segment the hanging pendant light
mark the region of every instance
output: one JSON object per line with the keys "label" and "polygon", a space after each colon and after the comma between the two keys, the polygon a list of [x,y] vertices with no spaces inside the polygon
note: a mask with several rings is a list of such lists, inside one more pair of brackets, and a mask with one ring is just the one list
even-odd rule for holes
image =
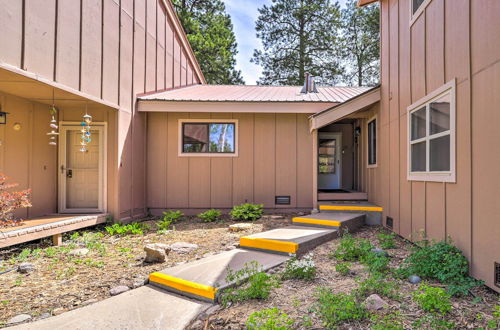
{"label": "hanging pendant light", "polygon": [[51,115],[51,119],[49,125],[51,131],[46,135],[50,136],[49,143],[49,145],[57,145],[56,135],[57,136],[59,135],[57,122],[56,117],[58,113],[57,109],[55,107],[55,103],[54,88],[53,90],[52,101],[52,105],[49,109],[49,114]]}
{"label": "hanging pendant light", "polygon": [[87,103],[85,106],[85,115],[84,115],[81,123],[82,129],[80,130],[81,134],[81,144],[82,146],[80,150],[82,152],[87,152],[87,146],[91,141],[91,128],[90,124],[92,123],[92,116],[88,114]]}

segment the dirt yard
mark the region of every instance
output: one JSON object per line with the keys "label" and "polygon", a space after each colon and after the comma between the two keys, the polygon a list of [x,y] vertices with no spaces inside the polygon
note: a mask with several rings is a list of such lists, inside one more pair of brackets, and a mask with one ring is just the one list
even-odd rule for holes
{"label": "dirt yard", "polygon": [[[223,222],[205,223],[194,217],[190,217],[174,225],[175,229],[158,235],[155,224],[157,219],[143,221],[151,228],[142,235],[110,236],[102,226],[65,234],[63,246],[52,248],[50,238],[0,250],[0,273],[14,268],[25,261],[34,266],[33,272],[22,274],[15,270],[0,275],[0,328],[12,317],[21,314],[30,314],[34,320],[84,306],[109,297],[111,288],[121,285],[125,285],[131,288],[141,285],[150,273],[176,264],[198,259],[209,253],[233,249],[241,236],[263,231],[282,226],[291,220],[292,214],[280,219],[262,219],[255,222],[251,229],[235,233],[228,231],[228,225],[236,223],[226,218]],[[185,242],[197,244],[200,248],[188,253],[170,252],[167,262],[159,264],[147,264],[143,262],[145,257],[144,246],[149,243],[160,243],[171,244],[177,242]],[[73,251],[83,248],[88,249],[88,253],[84,255],[73,255]]]}
{"label": "dirt yard", "polygon": [[[340,240],[336,239],[320,246],[313,250],[313,259],[317,268],[317,275],[313,281],[295,280],[282,281],[280,287],[273,290],[269,298],[263,301],[252,300],[235,304],[226,309],[222,309],[203,321],[204,329],[246,329],[245,322],[252,312],[274,307],[278,308],[291,317],[294,321],[293,329],[323,329],[324,327],[318,314],[314,312],[314,306],[317,300],[316,294],[318,287],[325,287],[332,288],[335,293],[349,293],[359,286],[359,282],[369,277],[365,266],[355,262],[351,264],[351,274],[343,276],[335,271],[335,265],[337,261],[329,257],[330,253],[335,250]],[[397,299],[390,299],[386,297],[382,297],[390,306],[384,311],[371,312],[371,316],[363,321],[350,322],[338,327],[342,329],[401,329],[395,325],[400,324],[404,329],[439,328],[446,328],[438,325],[429,326],[429,323],[418,326],[416,322],[425,318],[428,314],[422,311],[412,299],[411,293],[417,288],[419,284],[412,284],[405,280],[398,280],[389,275],[387,279],[393,283],[396,290],[401,296]],[[454,323],[453,329],[468,329],[487,328],[488,320],[493,319],[492,313],[495,305],[500,303],[498,294],[485,287],[480,287],[472,290],[476,298],[471,296],[459,298],[452,297],[452,310],[445,319],[450,325]],[[397,248],[387,250],[391,257],[390,268],[396,268],[409,253],[411,244],[402,239],[396,238]],[[381,228],[371,227],[365,227],[353,236],[367,238],[377,246],[377,234]],[[380,321],[385,322],[381,327],[373,328]],[[283,270],[283,266],[275,271],[277,274]],[[438,287],[438,283],[429,283]]]}

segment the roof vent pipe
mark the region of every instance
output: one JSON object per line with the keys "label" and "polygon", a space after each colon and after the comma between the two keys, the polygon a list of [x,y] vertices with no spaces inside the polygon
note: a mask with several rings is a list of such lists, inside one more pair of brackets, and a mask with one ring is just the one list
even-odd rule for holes
{"label": "roof vent pipe", "polygon": [[301,93],[307,94],[308,93],[312,93],[310,92],[316,93],[318,92],[316,86],[314,79],[314,77],[308,72],[306,72],[305,75],[304,84],[301,90]]}

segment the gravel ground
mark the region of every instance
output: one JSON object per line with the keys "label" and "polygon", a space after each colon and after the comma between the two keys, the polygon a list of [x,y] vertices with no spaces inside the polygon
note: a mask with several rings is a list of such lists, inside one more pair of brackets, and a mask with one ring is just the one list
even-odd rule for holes
{"label": "gravel ground", "polygon": [[[0,275],[0,327],[5,326],[9,319],[20,314],[30,314],[34,320],[49,315],[56,315],[110,297],[109,289],[121,285],[125,285],[131,288],[143,282],[150,273],[180,263],[198,259],[207,254],[232,249],[241,236],[263,231],[282,226],[290,222],[293,215],[287,215],[280,219],[262,219],[255,222],[250,230],[234,233],[228,231],[228,225],[235,223],[226,218],[217,223],[204,223],[194,217],[188,217],[175,225],[175,229],[163,234],[157,234],[155,223],[158,219],[147,219],[143,222],[152,228],[141,235],[117,236],[109,236],[102,226],[79,231],[79,238],[70,239],[74,232],[65,234],[63,247],[52,247],[49,238],[0,250],[0,272],[11,269],[24,262],[32,264],[35,270],[24,275],[15,270]],[[196,243],[200,248],[186,254],[171,252],[166,262],[158,264],[147,264],[143,262],[145,255],[144,246],[149,243],[160,243],[171,244],[177,242]],[[71,251],[80,248],[88,248],[89,252],[82,256],[71,256]],[[86,243],[81,239],[86,236]]]}

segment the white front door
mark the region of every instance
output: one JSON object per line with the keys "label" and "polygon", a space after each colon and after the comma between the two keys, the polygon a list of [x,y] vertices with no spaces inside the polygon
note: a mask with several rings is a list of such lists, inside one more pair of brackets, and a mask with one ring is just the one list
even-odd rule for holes
{"label": "white front door", "polygon": [[73,124],[66,124],[62,123],[60,127],[59,160],[59,212],[64,213],[99,212],[105,212],[105,143],[106,135],[105,126],[93,122],[91,132],[91,140],[86,147],[86,151],[81,152],[81,126]]}
{"label": "white front door", "polygon": [[342,134],[340,133],[319,132],[318,137],[318,189],[328,190],[337,189],[341,189],[342,141]]}

